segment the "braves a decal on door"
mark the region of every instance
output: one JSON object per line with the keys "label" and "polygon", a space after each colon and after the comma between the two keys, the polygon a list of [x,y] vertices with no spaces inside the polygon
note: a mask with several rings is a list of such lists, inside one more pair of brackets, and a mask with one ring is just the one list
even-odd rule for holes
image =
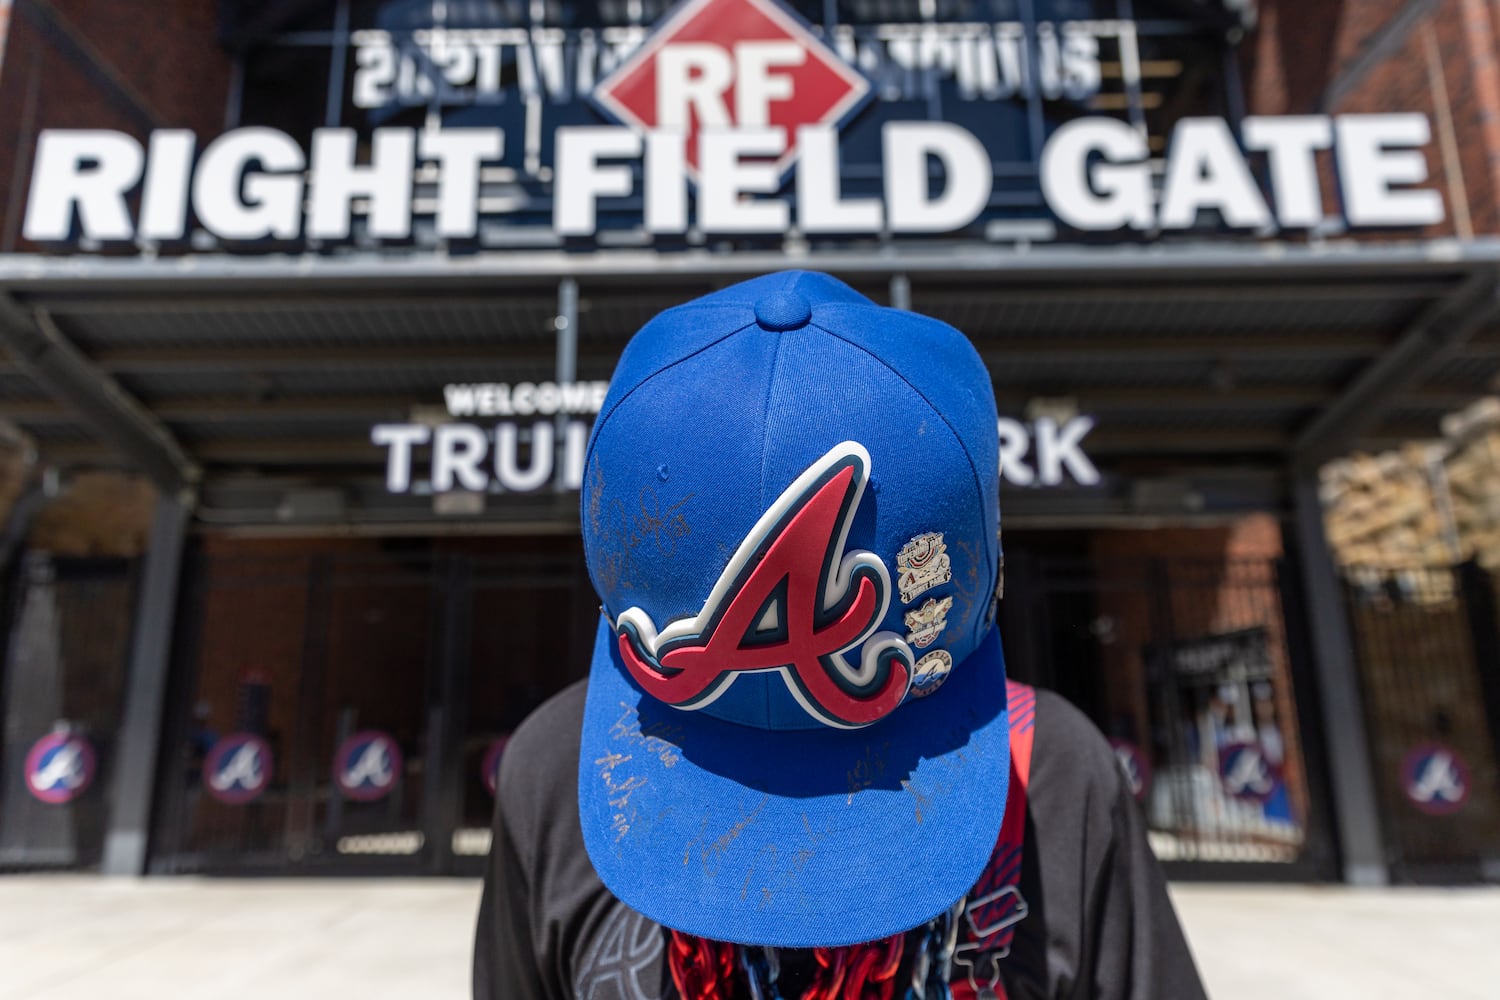
{"label": "braves a decal on door", "polygon": [[[797,478],[760,518],[736,550],[700,612],[691,619],[674,622],[658,632],[650,616],[636,606],[620,614],[616,623],[622,659],[633,677],[651,696],[685,710],[700,709],[720,697],[740,674],[777,671],[800,706],[819,722],[837,728],[860,728],[886,716],[900,704],[910,686],[914,657],[909,644],[895,632],[876,632],[889,606],[892,588],[888,568],[872,551],[844,551],[850,527],[869,477],[870,459],[866,449],[854,441],[838,444]],[[843,654],[861,645],[857,665],[851,665]]]}

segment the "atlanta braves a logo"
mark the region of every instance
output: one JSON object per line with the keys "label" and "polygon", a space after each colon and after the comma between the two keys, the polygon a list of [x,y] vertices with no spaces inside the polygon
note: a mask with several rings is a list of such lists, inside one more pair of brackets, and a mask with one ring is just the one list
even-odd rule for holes
{"label": "atlanta braves a logo", "polygon": [[[859,728],[879,720],[899,706],[910,684],[914,657],[909,644],[895,632],[875,632],[890,606],[891,585],[888,568],[868,550],[843,551],[869,475],[870,456],[858,442],[843,442],[829,451],[793,482],[760,518],[736,550],[701,611],[691,619],[674,622],[658,632],[649,615],[636,606],[620,614],[616,624],[620,651],[627,669],[649,695],[681,709],[701,709],[721,696],[741,673],[779,671],[800,706],[819,722],[838,728]],[[862,644],[857,667],[842,654]]]}
{"label": "atlanta braves a logo", "polygon": [[1406,755],[1402,765],[1403,790],[1411,802],[1423,811],[1435,815],[1445,815],[1456,811],[1468,801],[1471,785],[1471,772],[1462,757],[1453,748],[1438,744],[1427,744],[1415,748]]}

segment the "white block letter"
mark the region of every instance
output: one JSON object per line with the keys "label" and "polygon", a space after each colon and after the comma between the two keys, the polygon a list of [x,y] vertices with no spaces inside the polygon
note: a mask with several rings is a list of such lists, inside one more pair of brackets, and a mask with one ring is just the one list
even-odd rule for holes
{"label": "white block letter", "polygon": [[799,156],[796,171],[796,183],[799,223],[803,231],[809,233],[848,233],[879,232],[883,223],[883,210],[879,200],[874,198],[842,200],[839,187],[838,133],[830,126],[803,126],[797,131]]}
{"label": "white block letter", "polygon": [[415,424],[386,424],[375,426],[371,431],[372,444],[391,448],[387,460],[386,486],[390,492],[403,493],[409,489],[411,478],[412,450],[414,446],[424,444],[429,440],[430,432],[427,426]]}
{"label": "white block letter", "polygon": [[1096,485],[1100,479],[1097,470],[1081,449],[1081,440],[1093,429],[1094,421],[1091,417],[1080,416],[1070,419],[1060,430],[1053,418],[1041,418],[1036,421],[1037,455],[1038,478],[1043,485],[1056,485],[1062,483],[1062,470],[1065,466],[1074,480],[1081,485],[1088,486]]}
{"label": "white block letter", "polygon": [[789,223],[789,209],[785,201],[751,198],[746,195],[775,193],[781,183],[774,161],[785,149],[784,129],[778,128],[699,132],[699,174],[698,223],[705,232],[730,233],[779,233],[785,231]]}
{"label": "white block letter", "polygon": [[651,233],[683,233],[688,227],[687,214],[686,163],[686,135],[679,132],[666,132],[653,130],[646,134],[644,212],[646,230]]}
{"label": "white block letter", "polygon": [[175,129],[158,129],[151,134],[142,197],[139,236],[154,240],[176,240],[185,237],[187,207],[196,137],[191,130]]}
{"label": "white block letter", "polygon": [[1270,213],[1226,122],[1218,118],[1184,118],[1175,128],[1168,154],[1159,223],[1163,229],[1185,229],[1194,224],[1199,211],[1206,208],[1217,209],[1226,225],[1241,228],[1257,228],[1270,224]]}
{"label": "white block letter", "polygon": [[606,158],[632,158],[641,156],[642,146],[639,136],[625,127],[565,127],[555,130],[555,163],[554,230],[564,236],[590,235],[595,232],[597,200],[601,197],[627,197],[632,193],[633,181],[631,170],[625,165],[603,166],[600,161]]}
{"label": "white block letter", "polygon": [[[1102,118],[1078,118],[1059,127],[1045,144],[1040,163],[1040,178],[1045,201],[1061,221],[1079,230],[1104,231],[1128,227],[1139,230],[1150,229],[1154,221],[1147,141],[1126,122]],[[1103,160],[1090,169],[1089,156],[1099,153]]]}
{"label": "white block letter", "polygon": [[421,134],[420,154],[423,159],[436,160],[439,166],[437,229],[439,236],[447,238],[472,238],[477,232],[479,173],[481,162],[498,160],[503,152],[503,131],[497,128],[466,128],[425,131]]}
{"label": "white block letter", "polygon": [[657,128],[687,132],[691,126],[689,108],[695,111],[699,128],[725,128],[731,125],[724,94],[734,83],[734,66],[726,49],[710,43],[678,43],[665,46],[656,54],[656,76]]}
{"label": "white block letter", "polygon": [[145,155],[139,142],[125,133],[102,130],[45,130],[39,134],[23,231],[24,238],[34,241],[62,241],[69,237],[75,206],[79,217],[81,237],[102,240],[124,240],[132,238],[134,231],[125,196],[141,177]]}
{"label": "white block letter", "polygon": [[1024,459],[1030,447],[1030,438],[1026,426],[1015,420],[1003,417],[998,419],[999,449],[999,467],[1002,480],[1008,481],[1020,486],[1030,486],[1034,480],[1034,474]]}
{"label": "white block letter", "polygon": [[736,68],[734,83],[736,118],[736,126],[740,128],[763,127],[770,125],[770,106],[772,102],[787,101],[793,99],[793,78],[787,74],[770,72],[772,67],[788,67],[803,64],[807,51],[794,40],[780,41],[748,41],[735,43],[734,49]]}
{"label": "white block letter", "polygon": [[1379,115],[1347,115],[1336,118],[1337,162],[1347,220],[1353,226],[1418,226],[1435,224],[1443,220],[1444,210],[1440,193],[1431,189],[1392,189],[1397,185],[1415,185],[1427,180],[1427,163],[1420,148],[1430,142],[1430,126],[1426,116],[1419,113]]}
{"label": "white block letter", "polygon": [[[970,132],[956,125],[939,122],[903,122],[886,124],[882,130],[885,170],[885,188],[889,225],[894,232],[944,232],[960,229],[976,219],[987,204],[993,185],[993,168],[985,148]],[[929,197],[928,156],[939,159],[945,177],[943,191],[935,198]]]}
{"label": "white block letter", "polygon": [[368,233],[379,238],[402,238],[409,235],[415,142],[414,130],[403,128],[383,128],[374,130],[371,141],[371,163],[367,166],[355,166],[356,133],[352,129],[323,128],[313,132],[310,179],[311,205],[307,236],[319,239],[343,239],[350,235],[353,198],[364,197],[369,199]]}
{"label": "white block letter", "polygon": [[1327,116],[1246,117],[1241,130],[1246,148],[1267,153],[1277,218],[1282,227],[1303,228],[1319,225],[1323,212],[1314,152],[1332,145],[1332,124]]}
{"label": "white block letter", "polygon": [[483,491],[487,484],[487,476],[480,466],[488,450],[488,437],[481,428],[467,424],[440,424],[434,432],[432,462],[432,485],[435,493],[453,490],[456,479],[458,487],[472,491]]}
{"label": "white block letter", "polygon": [[[227,240],[294,239],[301,230],[304,154],[298,145],[286,133],[267,128],[244,128],[227,132],[208,145],[201,158],[193,181],[193,207],[200,223],[216,236]],[[250,164],[259,164],[260,170],[249,171]]]}
{"label": "white block letter", "polygon": [[502,424],[497,429],[497,446],[495,460],[496,475],[502,487],[513,492],[529,492],[542,486],[552,474],[554,433],[551,423],[537,422],[531,427],[530,468],[521,469],[518,462],[519,432],[516,424]]}

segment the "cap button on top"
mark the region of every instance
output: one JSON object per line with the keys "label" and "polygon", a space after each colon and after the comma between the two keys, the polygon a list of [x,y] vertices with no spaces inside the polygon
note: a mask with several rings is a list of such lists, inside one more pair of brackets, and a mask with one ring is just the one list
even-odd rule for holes
{"label": "cap button on top", "polygon": [[755,305],[755,314],[758,324],[767,331],[777,332],[788,331],[802,327],[810,321],[812,308],[807,299],[795,291],[785,290],[773,293],[758,300]]}

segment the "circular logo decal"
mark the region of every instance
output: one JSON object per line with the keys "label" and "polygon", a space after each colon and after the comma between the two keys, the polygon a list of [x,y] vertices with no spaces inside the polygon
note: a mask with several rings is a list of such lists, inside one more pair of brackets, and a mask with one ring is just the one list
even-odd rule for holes
{"label": "circular logo decal", "polygon": [[948,677],[953,665],[951,656],[946,650],[936,650],[927,654],[916,662],[910,689],[910,696],[917,698],[925,697],[938,689]]}
{"label": "circular logo decal", "polygon": [[1149,791],[1151,778],[1151,769],[1149,761],[1135,744],[1125,740],[1111,739],[1110,743],[1120,766],[1125,775],[1134,799],[1138,802],[1144,802]]}
{"label": "circular logo decal", "polygon": [[1472,786],[1470,770],[1462,757],[1450,747],[1440,744],[1424,744],[1408,752],[1403,760],[1401,774],[1403,792],[1416,807],[1432,815],[1446,815],[1457,811],[1468,800]]}
{"label": "circular logo decal", "polygon": [[385,797],[397,786],[403,769],[403,756],[394,738],[384,731],[368,730],[353,734],[342,743],[335,754],[334,780],[341,792],[348,798],[360,801],[374,801]]}
{"label": "circular logo decal", "polygon": [[227,804],[244,804],[259,798],[269,785],[275,767],[271,749],[265,738],[249,733],[232,733],[218,740],[208,754],[203,773],[204,786],[212,797]]}
{"label": "circular logo decal", "polygon": [[1259,744],[1245,741],[1227,743],[1219,751],[1220,774],[1225,792],[1234,797],[1264,803],[1273,797],[1281,779],[1280,769],[1267,760]]}
{"label": "circular logo decal", "polygon": [[83,737],[63,732],[54,732],[36,741],[25,758],[24,767],[25,782],[30,793],[38,800],[52,804],[64,804],[76,799],[90,787],[95,775],[97,759],[91,744]]}
{"label": "circular logo decal", "polygon": [[489,746],[483,758],[481,766],[482,779],[488,791],[493,797],[497,791],[500,765],[502,756],[510,738],[508,734],[495,739]]}

